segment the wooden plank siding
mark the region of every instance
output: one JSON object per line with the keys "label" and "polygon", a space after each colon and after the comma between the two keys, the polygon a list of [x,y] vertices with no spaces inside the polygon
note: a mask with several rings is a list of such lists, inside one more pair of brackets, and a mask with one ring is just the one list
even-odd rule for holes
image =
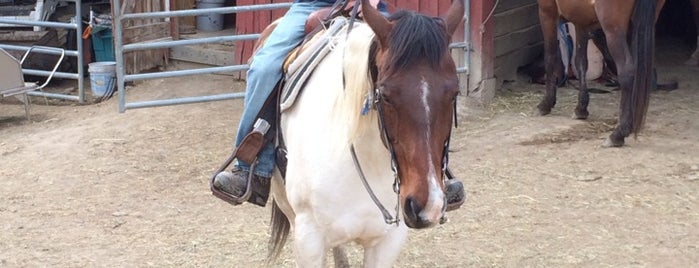
{"label": "wooden plank siding", "polygon": [[[178,25],[178,32],[181,34],[189,34],[196,33],[196,16],[185,16],[177,18],[178,22],[177,27]],[[187,10],[196,8],[196,0],[170,0],[174,2],[172,10]]]}
{"label": "wooden plank siding", "polygon": [[[123,45],[130,44],[130,43],[171,39],[170,22],[160,18],[135,19],[123,21]],[[132,74],[157,67],[167,65],[169,50],[166,48],[160,49],[143,50],[128,52],[124,54],[125,68],[126,73]],[[125,0],[119,8],[122,14],[147,12],[164,11],[166,6],[164,1],[170,0]]]}
{"label": "wooden plank siding", "polygon": [[538,13],[538,5],[535,0],[501,0],[495,10],[493,17],[495,25],[495,34],[494,38],[495,52],[495,74],[500,84],[505,80],[514,80],[516,77],[517,68],[533,61],[543,51],[543,37],[540,27]]}
{"label": "wooden plank siding", "polygon": [[[282,16],[286,10],[275,10],[273,11],[265,11],[243,12],[238,14],[236,18],[236,34],[248,34],[259,33],[274,20]],[[390,12],[394,12],[400,9],[415,10],[424,14],[435,16],[446,13],[452,1],[444,0],[437,1],[433,0],[386,0]],[[244,41],[236,43],[235,52],[236,64],[246,63],[251,56],[254,45],[254,41]],[[262,4],[292,2],[289,0],[237,0],[237,6],[243,6],[257,4]],[[463,25],[455,31],[454,40],[463,41]]]}

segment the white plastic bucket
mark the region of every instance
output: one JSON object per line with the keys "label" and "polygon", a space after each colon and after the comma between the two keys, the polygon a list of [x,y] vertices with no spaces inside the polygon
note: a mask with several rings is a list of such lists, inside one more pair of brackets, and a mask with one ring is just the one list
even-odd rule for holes
{"label": "white plastic bucket", "polygon": [[[212,14],[200,15],[197,16],[197,29],[203,31],[219,31],[223,29],[224,23],[224,15],[211,13]],[[196,5],[196,9],[215,8],[223,7],[225,0],[197,0]]]}
{"label": "white plastic bucket", "polygon": [[116,62],[107,61],[105,62],[97,62],[89,63],[88,70],[90,74],[91,90],[92,94],[96,97],[107,97],[113,93],[115,84],[116,76]]}

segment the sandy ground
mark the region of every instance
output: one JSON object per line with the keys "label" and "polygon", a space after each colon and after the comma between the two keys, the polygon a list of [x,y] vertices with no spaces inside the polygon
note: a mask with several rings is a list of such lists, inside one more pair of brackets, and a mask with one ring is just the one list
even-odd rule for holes
{"label": "sandy ground", "polygon": [[[571,120],[576,92],[569,87],[560,90],[558,105],[550,116],[536,116],[534,108],[544,87],[520,81],[506,84],[490,106],[466,105],[452,141],[451,167],[468,188],[468,200],[460,210],[449,213],[450,222],[432,229],[413,231],[395,267],[695,267],[699,265],[699,140],[699,69],[680,64],[689,52],[685,49],[670,49],[658,57],[661,78],[679,80],[681,90],[653,93],[645,131],[636,140],[628,139],[626,147],[607,149],[599,147],[616,121],[618,93],[592,95],[590,110],[592,115],[588,121]],[[101,103],[84,105],[71,104],[45,105],[42,99],[34,99],[31,122],[24,120],[23,107],[5,99],[0,105],[0,267],[259,267],[266,254],[269,210],[248,205],[234,207],[210,195],[207,179],[229,153],[243,102],[237,100],[134,110],[118,114],[116,97]],[[223,74],[144,81],[129,89],[129,101],[239,91],[244,85]],[[289,246],[275,267],[294,267]],[[362,260],[354,247],[350,256],[355,267]]]}

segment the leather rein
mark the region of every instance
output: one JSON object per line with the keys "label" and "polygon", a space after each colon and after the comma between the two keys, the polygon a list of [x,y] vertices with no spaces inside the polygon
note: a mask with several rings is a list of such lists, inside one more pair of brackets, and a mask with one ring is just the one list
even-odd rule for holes
{"label": "leather rein", "polygon": [[[354,143],[350,147],[350,152],[361,181],[373,201],[381,212],[387,224],[394,224],[398,225],[400,221],[400,212],[401,208],[400,199],[400,186],[401,182],[398,170],[399,166],[392,143],[389,139],[388,132],[385,126],[381,91],[384,87],[377,87],[376,83],[377,79],[377,67],[374,58],[376,54],[376,40],[370,50],[370,64],[371,76],[374,86],[373,94],[367,94],[364,107],[362,111],[362,115],[368,114],[369,109],[376,109],[378,118],[378,126],[380,130],[383,143],[389,152],[391,160],[391,167],[393,174],[393,189],[397,199],[394,217],[389,212],[376,196],[372,189],[368,183],[358,159],[354,147]],[[444,145],[442,167],[442,178],[452,179],[454,177],[448,169],[448,155],[451,137],[451,127],[449,133]],[[456,108],[456,101],[454,101],[453,114],[454,126],[458,127]]]}

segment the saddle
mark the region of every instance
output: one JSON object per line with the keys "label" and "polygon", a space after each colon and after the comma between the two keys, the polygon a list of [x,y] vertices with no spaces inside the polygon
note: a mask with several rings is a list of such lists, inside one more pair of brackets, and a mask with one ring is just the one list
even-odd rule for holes
{"label": "saddle", "polygon": [[[308,19],[305,27],[307,35],[303,42],[289,53],[283,64],[283,78],[263,105],[276,105],[275,118],[263,118],[259,114],[255,129],[258,129],[258,125],[267,125],[263,131],[253,131],[244,137],[241,143],[216,171],[210,181],[210,188],[214,196],[234,205],[241,204],[251,192],[249,180],[248,187],[242,197],[233,196],[215,187],[213,183],[217,174],[228,169],[235,159],[240,159],[248,163],[255,163],[258,155],[267,140],[276,138],[278,143],[276,155],[276,164],[283,177],[285,177],[286,165],[286,151],[282,136],[278,129],[268,132],[269,124],[265,119],[274,120],[277,129],[281,113],[292,106],[306,80],[318,64],[332,48],[333,38],[348,24],[349,19],[343,16],[336,16],[332,15],[332,8],[327,8],[314,12]],[[263,35],[256,47],[259,48],[266,41],[263,31]],[[335,16],[332,20],[324,22],[319,18],[326,18]],[[270,26],[265,32],[271,32]],[[309,31],[311,27],[315,29]]]}

